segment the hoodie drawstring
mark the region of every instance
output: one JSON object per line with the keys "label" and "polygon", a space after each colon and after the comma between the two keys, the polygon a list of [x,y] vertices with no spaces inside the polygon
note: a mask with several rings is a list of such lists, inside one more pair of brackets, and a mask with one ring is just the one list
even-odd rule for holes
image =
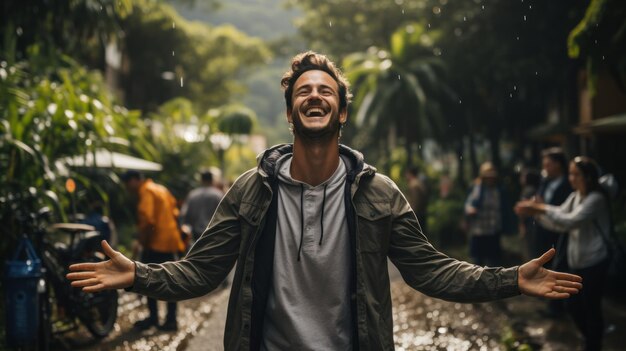
{"label": "hoodie drawstring", "polygon": [[[300,240],[297,259],[299,262],[301,259],[301,255],[303,242],[304,232],[304,186],[301,182],[300,187],[301,191],[300,202],[300,209],[301,231]],[[322,244],[324,232],[324,213],[326,196],[326,192],[328,184],[324,184],[322,204],[320,224],[321,228],[321,234],[319,243],[320,247]]]}
{"label": "hoodie drawstring", "polygon": [[297,260],[300,261],[302,248],[304,232],[304,223],[303,202],[304,186],[301,182],[301,186],[300,207],[300,211],[301,229],[300,242],[298,252]]}
{"label": "hoodie drawstring", "polygon": [[323,223],[324,215],[325,203],[326,195],[326,191],[328,184],[325,184],[324,187],[323,194],[323,198],[321,212],[321,219],[320,223],[321,227],[321,234],[319,244],[321,246],[323,238],[324,230],[324,221]]}

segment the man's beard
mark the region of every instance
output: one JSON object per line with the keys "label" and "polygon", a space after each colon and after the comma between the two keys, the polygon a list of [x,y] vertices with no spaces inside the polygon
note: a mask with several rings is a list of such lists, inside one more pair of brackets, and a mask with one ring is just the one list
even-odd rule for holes
{"label": "man's beard", "polygon": [[305,127],[303,123],[302,124],[302,119],[307,118],[307,116],[301,117],[298,112],[294,110],[292,113],[292,119],[294,127],[293,129],[294,135],[303,138],[311,140],[320,140],[331,139],[337,136],[339,130],[341,126],[338,115],[332,116],[329,122],[325,126],[312,128]]}

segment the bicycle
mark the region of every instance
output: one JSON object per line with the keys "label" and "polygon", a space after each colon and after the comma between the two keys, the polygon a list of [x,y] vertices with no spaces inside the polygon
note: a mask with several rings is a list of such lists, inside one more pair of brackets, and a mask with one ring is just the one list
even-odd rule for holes
{"label": "bicycle", "polygon": [[[43,223],[50,212],[48,208],[44,208],[36,213],[30,213],[25,219],[29,223],[23,223],[27,229],[26,236],[31,242],[42,263],[43,277],[39,290],[39,313],[38,344],[37,349],[47,351],[52,340],[56,336],[79,328],[79,323],[85,326],[92,336],[98,339],[105,337],[111,332],[117,318],[118,296],[117,291],[113,290],[97,293],[86,293],[77,288],[73,288],[65,276],[69,272],[68,268],[71,264],[81,262],[97,262],[106,260],[106,256],[100,251],[100,244],[102,236],[89,225],[74,223],[57,223],[46,227]],[[60,235],[62,240],[50,240],[54,234]]]}

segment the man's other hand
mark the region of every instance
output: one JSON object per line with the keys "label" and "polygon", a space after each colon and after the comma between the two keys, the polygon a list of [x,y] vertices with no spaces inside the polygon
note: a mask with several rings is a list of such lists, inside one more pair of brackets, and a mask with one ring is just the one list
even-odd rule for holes
{"label": "man's other hand", "polygon": [[553,247],[540,257],[532,260],[520,266],[518,273],[518,285],[521,293],[531,296],[542,297],[552,299],[562,299],[570,297],[570,295],[578,293],[582,286],[582,279],[580,276],[549,270],[543,267],[548,262],[553,258],[556,252]]}
{"label": "man's other hand", "polygon": [[101,244],[104,252],[110,259],[106,261],[95,263],[81,263],[70,265],[69,270],[73,272],[66,275],[67,279],[71,280],[71,286],[81,288],[86,292],[97,292],[108,289],[128,288],[134,284],[135,268],[135,263],[119,252],[112,249],[104,239]]}

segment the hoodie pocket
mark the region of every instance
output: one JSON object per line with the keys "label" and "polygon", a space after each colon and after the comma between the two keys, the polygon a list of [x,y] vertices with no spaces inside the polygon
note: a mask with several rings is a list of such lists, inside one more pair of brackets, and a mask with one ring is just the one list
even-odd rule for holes
{"label": "hoodie pocket", "polygon": [[380,202],[356,202],[355,206],[358,218],[357,229],[357,242],[361,252],[366,253],[378,253],[386,256],[389,243],[389,235],[391,228],[391,207],[388,201]]}

